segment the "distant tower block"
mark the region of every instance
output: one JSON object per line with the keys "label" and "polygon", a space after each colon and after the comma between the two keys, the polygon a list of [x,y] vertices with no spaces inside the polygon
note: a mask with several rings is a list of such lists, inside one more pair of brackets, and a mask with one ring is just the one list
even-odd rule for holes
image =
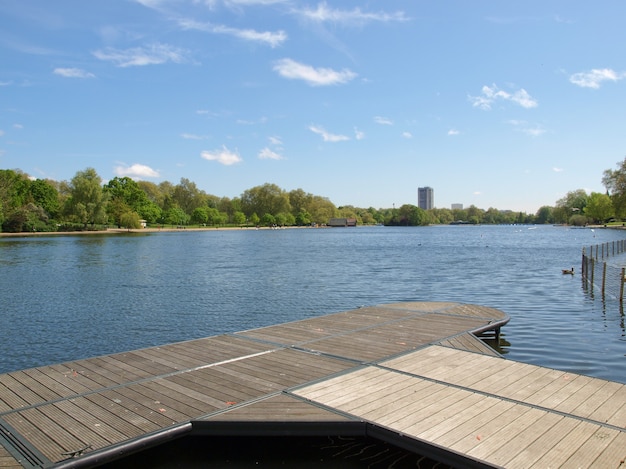
{"label": "distant tower block", "polygon": [[451,204],[451,209],[454,210],[462,210],[463,208],[463,204],[459,203],[455,203]]}
{"label": "distant tower block", "polygon": [[434,190],[430,187],[418,187],[418,207],[422,209],[427,210],[434,208]]}

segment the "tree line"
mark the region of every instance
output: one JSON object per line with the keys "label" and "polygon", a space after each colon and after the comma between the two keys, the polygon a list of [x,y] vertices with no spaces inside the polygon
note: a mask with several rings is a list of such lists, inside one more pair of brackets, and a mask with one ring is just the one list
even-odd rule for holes
{"label": "tree line", "polygon": [[534,214],[491,208],[484,210],[473,205],[465,209],[436,208],[424,210],[412,204],[405,204],[397,208],[360,208],[349,205],[337,207],[328,198],[308,193],[301,189],[286,191],[274,184],[268,183],[245,190],[240,197],[229,198],[216,196],[199,189],[194,182],[183,177],[177,185],[165,181],[158,184],[146,181],[136,181],[128,177],[116,177],[105,183],[92,167],[79,172],[69,181],[58,181],[32,178],[21,170],[0,170],[0,227],[3,232],[62,231],[93,230],[108,226],[133,229],[141,227],[142,220],[149,226],[165,225],[186,226],[190,225],[209,226],[293,226],[324,225],[332,218],[355,218],[358,224],[381,224],[395,226],[413,226],[458,223],[483,224],[526,224],[563,223],[575,225],[602,223],[626,217],[626,157],[616,170],[605,170],[602,181],[607,193],[587,193],[582,189],[570,191],[553,206],[543,206]]}

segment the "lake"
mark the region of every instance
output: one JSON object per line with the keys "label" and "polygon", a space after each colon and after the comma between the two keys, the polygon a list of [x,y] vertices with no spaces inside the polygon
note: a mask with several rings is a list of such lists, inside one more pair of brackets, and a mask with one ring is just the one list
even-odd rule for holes
{"label": "lake", "polygon": [[[582,248],[626,238],[626,231],[598,229],[576,229],[548,226],[434,226],[430,227],[371,227],[320,229],[178,231],[174,232],[0,238],[0,345],[0,373],[15,370],[248,329],[357,308],[364,305],[406,301],[450,301],[479,304],[500,309],[512,318],[504,328],[499,351],[511,359],[626,383],[626,333],[623,310],[618,300],[585,289],[580,274]],[[561,269],[575,267],[576,275],[563,275]]]}

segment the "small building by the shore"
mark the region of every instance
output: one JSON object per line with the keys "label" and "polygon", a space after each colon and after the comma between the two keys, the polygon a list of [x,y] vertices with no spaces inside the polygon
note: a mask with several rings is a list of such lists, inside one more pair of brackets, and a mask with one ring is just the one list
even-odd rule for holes
{"label": "small building by the shore", "polygon": [[332,227],[354,227],[358,224],[356,218],[331,218],[329,221],[327,226]]}

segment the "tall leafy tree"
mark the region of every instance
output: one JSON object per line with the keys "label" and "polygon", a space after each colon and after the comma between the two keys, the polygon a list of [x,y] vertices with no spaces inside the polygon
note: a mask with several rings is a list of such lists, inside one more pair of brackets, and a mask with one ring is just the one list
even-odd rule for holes
{"label": "tall leafy tree", "polygon": [[70,182],[70,197],[67,202],[66,207],[67,212],[71,218],[87,227],[88,224],[105,223],[107,220],[106,207],[108,195],[103,191],[101,179],[94,168],[87,168],[86,170],[77,172]]}
{"label": "tall leafy tree", "polygon": [[288,194],[275,184],[267,183],[261,186],[257,186],[247,190],[242,194],[241,201],[243,210],[249,217],[254,213],[263,215],[268,214],[274,216],[282,212],[290,212],[291,208]]}
{"label": "tall leafy tree", "polygon": [[33,203],[37,206],[43,208],[50,218],[56,218],[58,215],[61,207],[59,199],[59,194],[54,184],[46,180],[39,179],[30,182],[29,193]]}
{"label": "tall leafy tree", "polygon": [[161,212],[160,208],[153,202],[148,197],[145,191],[141,188],[137,182],[130,178],[126,177],[115,177],[104,186],[105,191],[110,195],[109,212],[117,224],[120,225],[121,216],[125,213],[129,211],[137,213],[140,217],[150,223],[154,223],[159,219]]}
{"label": "tall leafy tree", "polygon": [[589,197],[584,212],[586,216],[597,222],[604,222],[614,216],[614,212],[613,203],[610,197],[606,194],[592,192]]}
{"label": "tall leafy tree", "polygon": [[611,197],[616,216],[623,218],[626,216],[626,158],[619,164],[616,170],[605,170],[603,174],[602,182]]}

